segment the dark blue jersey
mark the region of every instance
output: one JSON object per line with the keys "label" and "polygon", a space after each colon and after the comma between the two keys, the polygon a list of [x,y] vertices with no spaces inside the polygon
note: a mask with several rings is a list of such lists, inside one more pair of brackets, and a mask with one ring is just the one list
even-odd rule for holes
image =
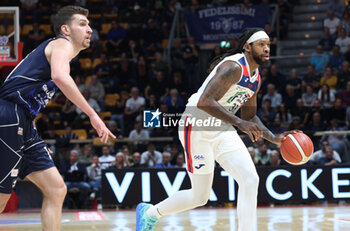
{"label": "dark blue jersey", "polygon": [[19,105],[24,108],[27,113],[31,118],[35,118],[41,109],[45,107],[58,89],[57,87],[51,78],[51,69],[46,57],[44,51],[48,43],[58,38],[64,38],[62,37],[56,37],[45,41],[42,43],[22,60],[7,77],[0,89],[0,98],[10,101]]}

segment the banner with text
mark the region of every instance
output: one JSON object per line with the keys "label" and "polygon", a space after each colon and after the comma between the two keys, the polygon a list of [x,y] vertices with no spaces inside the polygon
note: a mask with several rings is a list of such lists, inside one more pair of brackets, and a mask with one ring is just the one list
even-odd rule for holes
{"label": "banner with text", "polygon": [[[272,167],[258,167],[257,169],[260,179],[258,201],[268,203],[290,201],[303,202],[319,200],[331,200],[350,199],[350,166],[340,165],[338,166],[309,166],[305,167],[295,166],[282,166],[278,168]],[[116,171],[104,171],[102,175],[102,205],[109,205],[121,204],[126,205],[134,205],[142,201],[147,202],[156,203],[166,198],[179,190],[190,188],[190,182],[185,169],[127,169]],[[225,171],[221,169],[215,169],[215,173],[213,185],[210,196],[209,202],[232,202],[236,200],[238,186],[232,177]]]}
{"label": "banner with text", "polygon": [[184,16],[189,29],[190,34],[196,38],[196,42],[219,42],[233,36],[237,38],[243,29],[249,27],[262,27],[263,29],[265,23],[270,22],[270,8],[267,6],[258,5],[254,6],[245,7],[237,6],[230,6],[216,7],[201,9],[195,12],[194,12],[189,9],[184,9]]}

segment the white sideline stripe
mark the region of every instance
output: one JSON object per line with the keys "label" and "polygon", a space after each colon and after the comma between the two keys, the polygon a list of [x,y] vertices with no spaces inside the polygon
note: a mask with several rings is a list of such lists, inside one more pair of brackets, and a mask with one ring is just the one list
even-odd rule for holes
{"label": "white sideline stripe", "polygon": [[20,161],[22,157],[23,156],[21,156],[15,151],[5,142],[0,138],[0,141],[6,146],[20,158],[18,160],[14,166],[9,172],[0,182],[0,184],[8,177],[15,168]]}
{"label": "white sideline stripe", "polygon": [[305,153],[299,143],[292,134],[289,134],[288,137],[290,138],[297,148],[302,155],[302,161],[304,162],[306,157]]}

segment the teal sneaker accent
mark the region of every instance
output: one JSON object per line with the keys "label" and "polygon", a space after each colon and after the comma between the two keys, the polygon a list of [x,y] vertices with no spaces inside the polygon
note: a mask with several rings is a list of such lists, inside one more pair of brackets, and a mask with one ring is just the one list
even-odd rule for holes
{"label": "teal sneaker accent", "polygon": [[136,208],[136,231],[153,231],[155,227],[155,225],[158,220],[159,219],[155,217],[151,217],[146,214],[146,210],[153,205],[145,203],[139,203]]}

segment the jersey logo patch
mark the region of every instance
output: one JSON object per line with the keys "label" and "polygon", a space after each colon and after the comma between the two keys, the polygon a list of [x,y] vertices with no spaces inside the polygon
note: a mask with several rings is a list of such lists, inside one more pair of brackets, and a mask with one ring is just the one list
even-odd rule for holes
{"label": "jersey logo patch", "polygon": [[18,128],[18,135],[23,135],[23,128],[19,127]]}
{"label": "jersey logo patch", "polygon": [[13,169],[11,172],[11,177],[17,177],[18,175],[18,169]]}

